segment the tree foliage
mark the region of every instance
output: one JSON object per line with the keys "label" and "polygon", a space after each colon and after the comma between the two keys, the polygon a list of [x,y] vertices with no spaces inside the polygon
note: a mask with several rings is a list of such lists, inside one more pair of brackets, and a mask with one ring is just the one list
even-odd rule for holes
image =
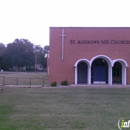
{"label": "tree foliage", "polygon": [[4,67],[3,60],[4,62],[3,54],[5,49],[5,45],[2,43],[0,43],[0,69],[1,69],[3,65]]}
{"label": "tree foliage", "polygon": [[45,69],[47,65],[46,64],[46,59],[45,55],[47,54],[49,47],[47,46],[46,45],[43,49],[41,46],[35,45],[32,43],[27,39],[16,39],[11,43],[7,44],[7,47],[5,47],[5,45],[1,43],[0,44],[0,69],[7,69],[14,66],[17,67],[25,67],[25,66],[29,68],[35,64],[35,59],[37,63],[42,64]]}
{"label": "tree foliage", "polygon": [[49,47],[45,46],[43,49],[40,45],[36,45],[38,46],[35,46],[35,53],[36,59],[36,63],[38,63],[44,66],[45,69],[47,66],[47,60],[46,56],[49,50]]}
{"label": "tree foliage", "polygon": [[12,62],[12,65],[19,67],[28,66],[32,66],[30,65],[34,64],[34,55],[33,44],[29,41],[25,39],[22,39],[18,40],[20,39],[15,39],[15,40],[14,42],[7,45],[7,52],[5,52],[9,54],[8,55],[10,58]]}

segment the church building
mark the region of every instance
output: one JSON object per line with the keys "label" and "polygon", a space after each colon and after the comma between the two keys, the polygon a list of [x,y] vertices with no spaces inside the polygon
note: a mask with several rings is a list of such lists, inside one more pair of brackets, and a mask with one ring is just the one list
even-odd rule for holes
{"label": "church building", "polygon": [[123,85],[130,84],[130,66],[129,68],[130,62],[130,28],[128,27],[50,27],[50,50],[48,54],[48,67],[49,83],[56,82],[57,82],[59,85],[62,81],[67,80],[69,84],[84,84],[88,85],[95,84],[106,84],[110,85],[117,84],[121,84]]}

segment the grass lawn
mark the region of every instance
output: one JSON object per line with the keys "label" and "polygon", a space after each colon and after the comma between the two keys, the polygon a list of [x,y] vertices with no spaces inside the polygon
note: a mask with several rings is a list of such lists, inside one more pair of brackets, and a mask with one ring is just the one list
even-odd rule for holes
{"label": "grass lawn", "polygon": [[130,89],[126,88],[127,89],[107,88],[91,88],[93,89],[87,88],[4,88],[4,92],[0,92],[0,130],[118,130],[117,123],[120,118],[123,118],[129,120],[130,118]]}
{"label": "grass lawn", "polygon": [[[30,81],[31,83],[31,85],[42,85],[43,83],[43,79],[44,77],[44,81],[47,82],[48,77],[46,72],[35,72],[37,73],[33,72],[2,72],[4,73],[0,73],[0,84],[4,84],[2,83],[4,82],[5,85],[18,85],[16,84],[21,85],[30,85]],[[4,77],[4,81],[3,81],[3,77]],[[31,82],[30,80],[31,77]]]}

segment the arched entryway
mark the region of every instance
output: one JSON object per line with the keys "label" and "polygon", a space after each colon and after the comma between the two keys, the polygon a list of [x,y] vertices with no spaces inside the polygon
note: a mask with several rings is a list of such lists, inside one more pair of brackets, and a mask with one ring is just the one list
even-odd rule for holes
{"label": "arched entryway", "polygon": [[77,60],[74,65],[75,69],[75,84],[90,84],[90,78],[91,70],[90,72],[91,69],[89,60],[85,59],[86,58],[82,58],[78,60]]}
{"label": "arched entryway", "polygon": [[98,58],[94,60],[92,64],[91,71],[91,83],[96,84],[104,84],[108,83],[108,64],[106,60],[101,58]]}
{"label": "arched entryway", "polygon": [[112,83],[115,84],[122,84],[122,67],[121,63],[117,62],[115,62],[113,67],[112,70]]}
{"label": "arched entryway", "polygon": [[113,82],[111,83],[116,84],[120,84],[118,83],[125,85],[126,85],[126,67],[128,67],[128,65],[126,61],[122,59],[116,59],[114,60],[113,61],[112,76]]}
{"label": "arched entryway", "polygon": [[[107,74],[105,78],[106,78],[106,80],[102,82],[101,81],[96,83],[107,83],[110,85],[112,84],[112,61],[108,56],[104,55],[98,55],[94,57],[90,60],[91,71],[92,71],[93,71],[93,68],[92,68],[94,61],[98,60],[96,59],[102,59],[98,62],[103,62],[105,63],[105,66],[107,66],[106,72],[104,74],[106,73]],[[91,82],[92,84],[93,82],[94,81],[92,75],[93,77],[93,73],[91,72]],[[99,63],[101,64],[103,63]],[[101,71],[103,71],[102,69]],[[94,82],[95,83],[97,82]]]}
{"label": "arched entryway", "polygon": [[77,73],[78,75],[78,84],[87,83],[87,77],[88,73],[87,75],[88,71],[88,68],[86,63],[85,62],[82,62],[78,63],[78,69],[77,67],[78,71]]}
{"label": "arched entryway", "polygon": [[[128,65],[126,61],[122,59],[119,59],[111,60],[108,56],[104,55],[97,55],[90,60],[83,58],[80,59],[76,61],[74,65],[75,69],[74,76],[74,82],[75,84],[82,83],[89,84],[89,85],[94,83],[98,83],[107,84],[111,85],[115,83],[120,83],[121,81],[121,84],[126,85],[126,67],[128,67]],[[119,73],[121,74],[118,74],[118,70],[119,68]]]}

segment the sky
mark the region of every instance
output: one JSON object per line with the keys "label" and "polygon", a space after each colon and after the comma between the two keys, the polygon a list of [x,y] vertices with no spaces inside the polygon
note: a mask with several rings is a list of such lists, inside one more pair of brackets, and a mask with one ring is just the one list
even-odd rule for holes
{"label": "sky", "polygon": [[12,42],[17,38],[23,38],[27,39],[33,43],[33,44],[40,45],[44,47],[45,45],[49,45],[49,27],[130,27],[130,0],[0,0],[0,42],[7,44]]}

